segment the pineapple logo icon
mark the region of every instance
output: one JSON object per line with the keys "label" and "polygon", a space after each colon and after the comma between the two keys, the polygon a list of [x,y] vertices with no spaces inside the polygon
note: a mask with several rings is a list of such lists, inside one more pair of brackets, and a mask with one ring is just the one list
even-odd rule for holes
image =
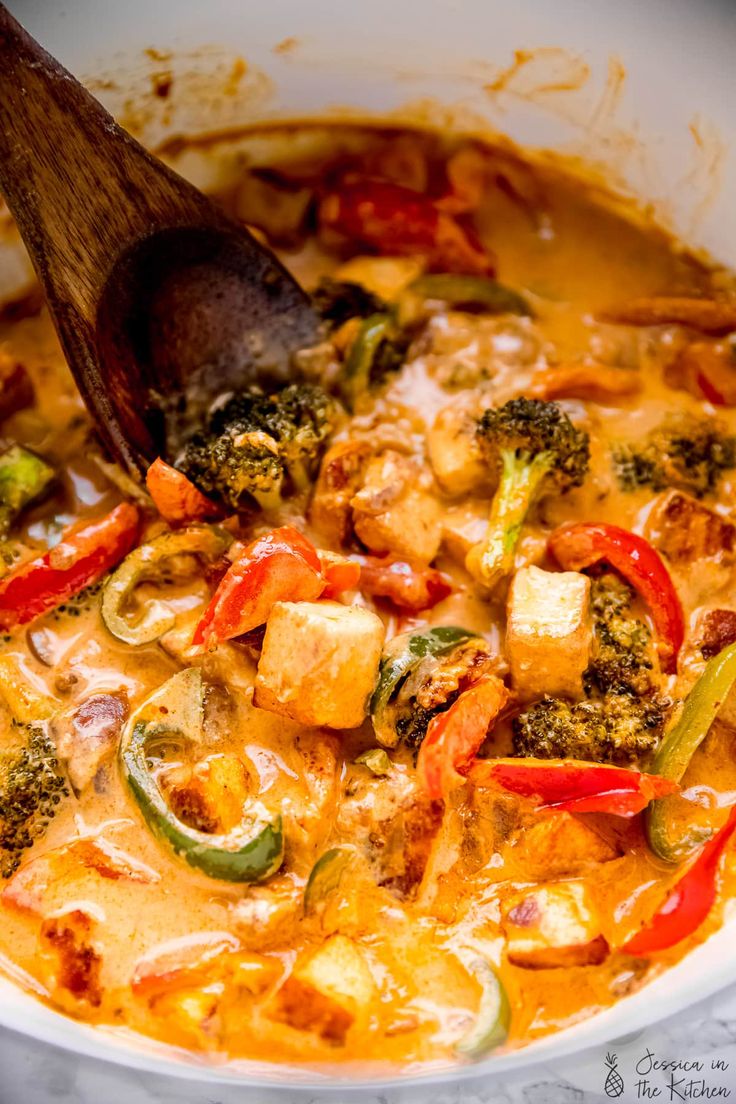
{"label": "pineapple logo icon", "polygon": [[617,1068],[617,1054],[607,1053],[605,1060],[605,1064],[607,1068],[607,1074],[604,1086],[605,1093],[609,1098],[616,1099],[622,1096],[624,1089],[624,1081]]}

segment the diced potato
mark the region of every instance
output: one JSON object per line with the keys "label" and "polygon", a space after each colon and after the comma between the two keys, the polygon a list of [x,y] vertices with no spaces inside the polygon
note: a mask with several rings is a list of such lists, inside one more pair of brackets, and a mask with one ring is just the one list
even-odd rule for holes
{"label": "diced potato", "polygon": [[297,1029],[313,1031],[336,1043],[342,1043],[347,1032],[355,1021],[366,1014],[377,994],[375,984],[362,950],[359,945],[344,935],[336,934],[327,939],[322,946],[298,962],[293,972],[280,991],[277,1015]]}
{"label": "diced potato", "polygon": [[[736,642],[736,610],[722,607],[706,607],[695,611],[678,662],[680,678],[678,682],[677,697],[684,697],[703,672],[706,662],[727,646]],[[732,688],[726,696],[718,712],[718,723],[736,730],[736,688]]]}
{"label": "diced potato", "polygon": [[367,290],[387,301],[393,300],[422,273],[426,263],[421,258],[403,257],[389,257],[357,256],[349,260],[338,269],[335,275],[338,280],[359,284]]}
{"label": "diced potato", "polygon": [[539,814],[532,823],[520,832],[513,849],[513,859],[521,865],[524,875],[532,879],[554,878],[578,874],[596,864],[611,861],[619,856],[617,850],[584,822],[568,812],[552,812],[545,816]]}
{"label": "diced potato", "polygon": [[513,685],[520,697],[529,698],[544,694],[576,697],[582,693],[582,675],[588,665],[592,638],[590,611],[590,579],[577,572],[547,572],[532,565],[516,571],[509,593],[506,647],[510,662]]}
{"label": "diced potato", "polygon": [[376,553],[388,553],[415,563],[429,563],[436,557],[440,545],[442,509],[438,501],[429,491],[431,481],[416,461],[392,450],[388,450],[368,463],[362,488],[352,499],[353,521],[356,534],[365,545]]}
{"label": "diced potato", "polygon": [[601,932],[599,920],[589,900],[585,887],[580,882],[556,882],[518,894],[507,903],[503,911],[503,927],[507,942],[507,954],[509,961],[516,965],[534,969],[597,964],[603,961],[608,953],[608,945]]}
{"label": "diced potato", "polygon": [[491,472],[488,465],[482,460],[475,434],[476,419],[466,405],[451,404],[440,411],[427,435],[427,447],[429,459],[438,482],[448,494],[463,495],[473,491],[477,493],[491,482]]}
{"label": "diced potato", "polygon": [[658,546],[670,560],[676,563],[691,562],[706,558],[717,558],[733,554],[736,549],[736,527],[728,520],[691,496],[675,489],[660,496],[649,516],[648,528],[653,534]]}
{"label": "diced potato", "polygon": [[292,603],[276,603],[268,622],[256,678],[254,703],[257,707],[286,716],[304,725],[346,729],[359,727],[365,718],[369,699],[375,686],[384,638],[384,625],[375,613],[358,606],[347,607],[336,602]]}
{"label": "diced potato", "polygon": [[[676,576],[686,578],[693,601],[706,601],[715,590],[731,581],[736,557],[736,526],[730,521],[687,494],[675,489],[660,495],[648,517],[646,536],[663,555]],[[693,572],[692,567],[707,560],[708,571]]]}
{"label": "diced potato", "polygon": [[368,442],[360,440],[338,441],[328,450],[323,458],[309,509],[309,520],[323,539],[338,547],[346,543],[352,536],[351,501],[362,485],[364,472],[373,450]]}
{"label": "diced potato", "polygon": [[244,765],[237,755],[230,753],[224,753],[211,756],[195,765],[190,777],[170,791],[168,797],[170,805],[181,819],[204,831],[228,832],[242,823],[243,807],[249,793],[249,779]]}

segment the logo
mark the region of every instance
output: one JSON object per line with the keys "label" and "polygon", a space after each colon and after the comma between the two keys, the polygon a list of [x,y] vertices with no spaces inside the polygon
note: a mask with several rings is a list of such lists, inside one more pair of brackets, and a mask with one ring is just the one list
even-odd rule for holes
{"label": "logo", "polygon": [[621,1097],[624,1091],[624,1082],[617,1068],[617,1054],[607,1053],[605,1060],[607,1071],[604,1087],[604,1092],[609,1098],[614,1099]]}

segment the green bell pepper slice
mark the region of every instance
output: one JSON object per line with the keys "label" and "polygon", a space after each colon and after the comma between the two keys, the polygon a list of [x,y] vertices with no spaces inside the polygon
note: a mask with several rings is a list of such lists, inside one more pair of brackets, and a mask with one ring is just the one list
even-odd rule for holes
{"label": "green bell pepper slice", "polygon": [[195,555],[210,562],[223,555],[232,542],[232,537],[226,530],[211,526],[195,526],[173,532],[166,532],[133,550],[107,580],[102,594],[101,615],[106,628],[121,642],[133,646],[148,644],[158,639],[175,625],[176,614],[163,603],[155,600],[149,603],[137,621],[131,621],[125,614],[125,608],[135,589],[141,582],[157,579],[168,559],[185,554]]}
{"label": "green bell pepper slice", "polygon": [[14,445],[0,455],[0,537],[6,536],[12,525],[23,509],[37,500],[48,491],[55,478],[55,472],[41,457],[19,445]]}
{"label": "green bell pepper slice", "polygon": [[440,300],[455,308],[475,309],[494,314],[509,313],[531,317],[533,313],[525,298],[517,292],[493,279],[477,276],[436,273],[421,276],[409,285],[408,291],[425,299]]}
{"label": "green bell pepper slice", "polygon": [[481,998],[475,1024],[455,1045],[454,1050],[458,1056],[472,1060],[479,1060],[507,1039],[511,1017],[509,1000],[505,989],[495,971],[486,959],[478,957],[468,964],[468,968],[481,986]]}
{"label": "green bell pepper slice", "polygon": [[[690,692],[678,720],[664,737],[649,767],[651,772],[676,782],[680,782],[695,752],[709,731],[726,697],[736,681],[736,643],[728,646],[708,661],[702,674]],[[654,853],[667,862],[679,863],[708,838],[708,834],[697,830],[684,834],[678,831],[673,813],[677,794],[656,799],[648,808],[646,827],[649,844]]]}
{"label": "green bell pepper slice", "polygon": [[128,723],[120,754],[124,777],[150,831],[191,866],[212,878],[233,883],[250,883],[262,881],[277,871],[283,861],[284,841],[281,816],[270,822],[240,827],[224,835],[208,834],[194,829],[183,823],[169,807],[151,770],[151,762],[156,746],[185,747],[202,743],[205,689],[200,669],[191,668],[177,674],[147,700]]}
{"label": "green bell pepper slice", "polygon": [[389,313],[377,313],[370,316],[362,321],[348,352],[340,382],[341,394],[349,410],[353,410],[357,398],[369,388],[374,367],[384,344],[395,339],[397,332],[395,321]]}
{"label": "green bell pepper slice", "polygon": [[329,895],[339,888],[344,873],[353,862],[355,858],[355,849],[349,846],[340,846],[328,850],[317,860],[311,871],[305,887],[303,900],[305,917],[314,914],[326,901]]}
{"label": "green bell pepper slice", "polygon": [[370,708],[376,739],[385,747],[395,747],[399,741],[389,713],[389,705],[401,682],[428,656],[440,656],[448,653],[461,644],[478,635],[458,626],[439,626],[424,631],[397,636],[390,643],[381,660],[378,681],[371,700]]}

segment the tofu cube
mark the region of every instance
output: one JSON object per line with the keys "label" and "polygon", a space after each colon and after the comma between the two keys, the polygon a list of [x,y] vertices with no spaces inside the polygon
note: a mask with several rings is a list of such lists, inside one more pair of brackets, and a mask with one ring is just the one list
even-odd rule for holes
{"label": "tofu cube", "polygon": [[353,524],[357,536],[372,552],[384,553],[416,563],[429,563],[436,557],[440,545],[442,509],[438,500],[431,492],[432,477],[417,461],[392,450],[388,450],[369,461],[361,490],[352,498]]}
{"label": "tofu cube", "polygon": [[590,614],[590,579],[577,572],[547,572],[532,565],[516,571],[509,593],[506,644],[514,689],[521,698],[530,698],[544,694],[577,697],[582,693],[582,676],[588,665],[592,639],[592,628]]}
{"label": "tofu cube", "polygon": [[314,1031],[324,1038],[342,1044],[348,1030],[355,1021],[366,1014],[377,995],[375,984],[362,950],[352,939],[337,933],[327,939],[323,945],[297,963],[294,970],[279,992],[276,1016],[298,1029]]}
{"label": "tofu cube", "polygon": [[580,819],[569,813],[563,811],[537,815],[531,824],[521,830],[513,848],[513,858],[520,866],[524,876],[532,880],[563,877],[580,874],[594,865],[611,861],[619,856],[619,851]]}
{"label": "tofu cube", "polygon": [[429,459],[437,481],[446,493],[459,496],[471,492],[480,493],[483,489],[488,490],[493,481],[491,470],[482,459],[475,435],[476,419],[466,405],[461,406],[453,404],[440,411],[427,435],[427,448]]}
{"label": "tofu cube", "polygon": [[385,632],[383,624],[377,615],[361,607],[325,602],[276,603],[268,620],[255,683],[254,704],[259,708],[283,715],[303,725],[347,729],[359,727],[365,719],[368,703],[376,682]]}
{"label": "tofu cube", "polygon": [[507,942],[507,958],[515,965],[535,969],[600,964],[608,955],[608,945],[600,929],[600,923],[583,885],[578,882],[555,882],[517,895],[507,902],[503,912],[502,923]]}

